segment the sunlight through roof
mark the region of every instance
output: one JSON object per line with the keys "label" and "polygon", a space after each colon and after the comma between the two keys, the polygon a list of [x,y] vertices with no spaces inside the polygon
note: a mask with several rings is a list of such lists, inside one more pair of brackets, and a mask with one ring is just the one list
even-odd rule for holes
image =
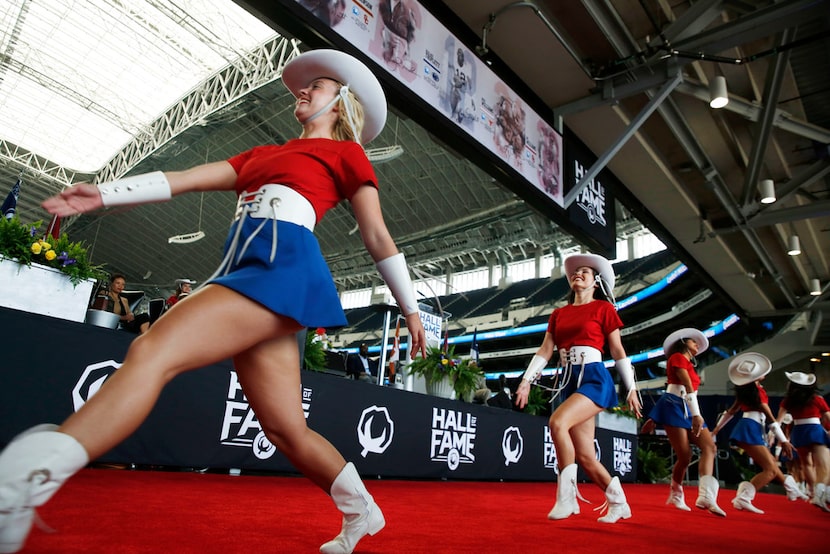
{"label": "sunlight through roof", "polygon": [[244,53],[275,36],[276,32],[230,0],[82,0],[6,0],[0,9],[0,138],[62,166],[89,174],[99,170],[136,136],[194,87]]}

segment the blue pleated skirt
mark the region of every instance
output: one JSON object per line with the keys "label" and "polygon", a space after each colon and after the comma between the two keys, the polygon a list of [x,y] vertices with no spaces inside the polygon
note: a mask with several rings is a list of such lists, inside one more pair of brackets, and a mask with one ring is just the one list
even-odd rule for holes
{"label": "blue pleated skirt", "polygon": [[273,312],[293,319],[305,327],[343,327],[347,323],[333,279],[320,250],[319,244],[312,231],[302,226],[277,220],[277,246],[274,261],[270,260],[273,238],[273,220],[268,220],[244,250],[242,257],[238,259],[242,246],[264,220],[245,217],[232,223],[224,248],[226,255],[238,224],[243,224],[239,245],[227,271],[208,281],[229,288],[261,304]]}
{"label": "blue pleated skirt", "polygon": [[648,416],[657,423],[678,428],[688,429],[692,429],[692,422],[691,417],[686,417],[686,406],[685,401],[681,397],[674,394],[665,393],[658,399]]}
{"label": "blue pleated skirt", "polygon": [[[617,396],[613,380],[608,370],[601,361],[580,365],[573,366],[573,374],[568,384],[563,391],[564,399],[576,392],[586,396],[599,406],[606,409],[618,406]],[[580,371],[582,376],[580,383]]]}
{"label": "blue pleated skirt", "polygon": [[815,444],[824,445],[830,447],[830,439],[821,424],[804,424],[800,425],[794,425],[791,430],[790,438],[791,444],[795,447],[806,447]]}
{"label": "blue pleated skirt", "polygon": [[742,417],[733,428],[729,438],[732,441],[750,445],[759,445],[766,446],[763,426],[753,419]]}

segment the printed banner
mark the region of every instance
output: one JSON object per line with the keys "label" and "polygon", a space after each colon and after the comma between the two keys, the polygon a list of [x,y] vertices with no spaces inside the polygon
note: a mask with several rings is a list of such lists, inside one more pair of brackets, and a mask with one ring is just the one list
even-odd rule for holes
{"label": "printed banner", "polygon": [[562,137],[501,80],[477,56],[458,40],[426,9],[415,0],[349,0],[333,2],[321,2],[317,0],[296,0],[300,5],[374,61],[425,102],[514,169],[559,207],[563,207],[562,166]]}
{"label": "printed banner", "polygon": [[[302,406],[309,427],[322,434],[363,473],[392,478],[449,478],[483,480],[555,480],[556,458],[546,418],[350,380],[336,374],[302,371]],[[135,433],[97,461],[142,465],[266,471],[297,473],[284,455],[265,436],[242,390],[234,368],[228,361],[179,375],[163,391],[153,411]],[[0,390],[0,448],[27,427],[46,422],[60,423],[92,397],[120,366],[135,334],[0,308],[0,328],[14,331],[17,338],[4,344],[3,386]],[[597,459],[624,482],[636,480],[636,425],[627,433],[599,421],[596,442]],[[43,336],[51,337],[47,348],[43,346]]]}

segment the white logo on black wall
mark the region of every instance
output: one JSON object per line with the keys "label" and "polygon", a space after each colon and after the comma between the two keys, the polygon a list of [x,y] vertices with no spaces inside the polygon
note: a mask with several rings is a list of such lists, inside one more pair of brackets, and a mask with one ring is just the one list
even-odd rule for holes
{"label": "white logo on black wall", "polygon": [[555,447],[550,432],[550,428],[546,425],[543,432],[544,441],[543,450],[543,465],[545,468],[552,469],[558,474],[559,470],[557,462],[557,457]]}
{"label": "white logo on black wall", "polygon": [[633,471],[632,454],[632,441],[628,438],[613,436],[613,470],[624,476]]}
{"label": "white logo on black wall", "polygon": [[358,441],[362,447],[361,456],[365,458],[369,452],[377,454],[382,454],[388,447],[391,443],[394,435],[394,423],[390,416],[386,407],[380,407],[373,405],[363,410],[357,428]]}
{"label": "white logo on black wall", "polygon": [[[257,459],[266,459],[271,457],[278,449],[268,440],[260,425],[243,392],[235,371],[231,371],[228,391],[220,438],[221,445],[251,448]],[[310,411],[312,392],[312,388],[302,387],[302,403],[304,414],[307,420]]]}
{"label": "white logo on black wall", "polygon": [[517,427],[511,426],[504,430],[502,441],[502,449],[505,460],[505,466],[509,466],[510,463],[518,463],[522,457],[523,451],[523,438],[520,429]]}
{"label": "white logo on black wall", "polygon": [[72,390],[72,397],[74,410],[78,411],[90,398],[95,395],[104,383],[122,364],[110,359],[106,361],[92,364],[85,368]]}
{"label": "white logo on black wall", "polygon": [[[544,457],[543,464],[545,468],[554,469],[558,475],[559,471],[558,462],[554,443],[553,442],[549,426],[544,426],[544,440],[543,455]],[[601,461],[601,448],[598,440],[594,438],[595,456],[596,460]]]}
{"label": "white logo on black wall", "polygon": [[430,460],[435,461],[445,461],[450,470],[454,470],[462,463],[475,463],[475,457],[474,451],[476,432],[476,417],[469,413],[433,407],[432,412],[432,428],[430,442]]}
{"label": "white logo on black wall", "polygon": [[[585,211],[591,224],[596,224],[598,223],[604,227],[606,226],[606,217],[605,213],[606,201],[605,187],[600,182],[597,178],[594,178],[581,189],[575,201],[577,205]],[[574,160],[574,174],[575,184],[579,183],[585,174],[586,170],[579,161]]]}

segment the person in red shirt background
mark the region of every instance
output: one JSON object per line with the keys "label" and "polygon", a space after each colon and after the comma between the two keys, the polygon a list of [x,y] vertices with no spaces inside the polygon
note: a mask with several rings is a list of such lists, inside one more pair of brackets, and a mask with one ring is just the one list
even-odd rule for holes
{"label": "person in red shirt background", "polygon": [[717,504],[719,484],[713,475],[716,445],[701,415],[697,394],[700,383],[700,377],[696,370],[697,365],[696,356],[708,350],[709,341],[702,332],[694,328],[685,328],[673,332],[664,340],[663,348],[666,358],[667,390],[658,400],[648,416],[655,422],[662,425],[677,457],[672,470],[672,479],[670,493],[667,503],[681,510],[691,511],[686,504],[682,487],[683,479],[692,459],[691,442],[700,448],[700,458],[698,462],[699,492],[695,505],[720,516],[727,515]]}
{"label": "person in red shirt background", "polygon": [[165,310],[167,310],[177,303],[181,299],[192,293],[192,285],[197,282],[189,279],[176,279],[176,292],[165,301]]}
{"label": "person in red shirt background", "polygon": [[728,374],[730,380],[735,386],[735,400],[731,407],[721,414],[713,433],[719,432],[737,411],[743,411],[743,416],[730,432],[730,441],[743,449],[762,470],[749,481],[740,482],[735,498],[731,501],[735,509],[761,514],[765,513],[751,503],[759,491],[774,479],[780,481],[784,486],[789,500],[806,499],[805,495],[799,491],[797,484],[793,477],[782,472],[765,439],[765,422],[770,421],[770,429],[780,442],[786,455],[791,455],[791,447],[778,422],[774,419],[768,403],[768,396],[761,382],[772,369],[772,363],[767,357],[755,352],[746,352],[734,357],[729,363]]}
{"label": "person in red shirt background", "polygon": [[617,476],[612,478],[608,471],[596,458],[594,443],[595,435],[595,415],[618,404],[614,382],[602,359],[603,350],[607,342],[621,380],[627,390],[627,402],[630,409],[640,418],[641,404],[636,388],[633,369],[622,345],[620,329],[623,325],[613,303],[614,273],[610,262],[601,256],[589,254],[567,256],[563,264],[571,288],[568,304],[552,312],[542,344],[532,359],[516,392],[515,404],[522,409],[527,403],[531,383],[538,378],[558,347],[563,378],[554,385],[555,394],[562,393],[564,400],[549,418],[549,425],[555,449],[559,473],[555,505],[548,515],[549,520],[564,519],[580,512],[576,484],[578,463],[590,479],[605,492],[607,513],[598,520],[607,524],[631,517],[631,511]]}
{"label": "person in red shirt background", "polygon": [[816,392],[816,375],[802,372],[784,372],[789,381],[787,392],[779,408],[778,421],[782,420],[787,412],[793,417],[793,424],[790,434],[791,443],[797,450],[808,486],[812,489],[811,503],[826,511],[830,511],[827,504],[830,498],[830,439],[827,434],[830,429],[830,409],[825,399]]}

